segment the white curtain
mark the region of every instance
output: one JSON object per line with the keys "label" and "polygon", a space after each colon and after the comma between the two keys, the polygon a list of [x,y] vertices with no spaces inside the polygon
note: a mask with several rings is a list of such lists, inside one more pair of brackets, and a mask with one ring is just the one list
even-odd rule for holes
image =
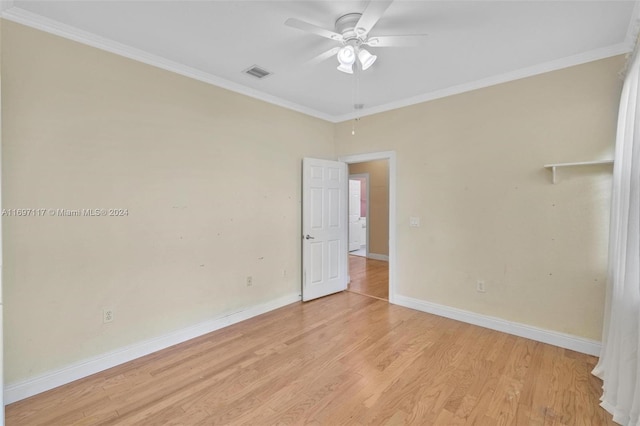
{"label": "white curtain", "polygon": [[640,56],[636,54],[628,68],[623,88],[619,113],[615,153],[610,234],[608,284],[603,335],[603,347],[599,362],[592,373],[603,379],[603,391],[601,406],[611,413],[615,422],[627,426],[640,426],[640,130],[639,109]]}

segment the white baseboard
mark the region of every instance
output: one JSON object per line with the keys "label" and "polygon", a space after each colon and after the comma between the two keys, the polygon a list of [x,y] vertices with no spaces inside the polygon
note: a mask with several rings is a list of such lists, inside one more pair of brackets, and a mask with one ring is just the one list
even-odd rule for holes
{"label": "white baseboard", "polygon": [[[301,300],[300,295],[295,293],[258,305],[160,336],[118,349],[21,382],[8,385],[4,389],[4,404],[9,404],[82,378],[174,345]],[[394,298],[395,304],[491,329],[592,355],[598,356],[601,348],[601,342],[534,327],[497,318],[399,295]]]}
{"label": "white baseboard", "polygon": [[218,317],[201,323],[154,338],[130,345],[68,366],[24,381],[8,385],[4,389],[4,405],[9,404],[71,382],[143,356],[211,332],[245,320],[301,300],[300,294],[296,292],[262,304],[249,307],[237,312]]}
{"label": "white baseboard", "polygon": [[541,342],[595,356],[599,356],[601,348],[601,342],[567,334],[543,329],[494,317],[484,315],[400,295],[396,295],[393,303],[409,308],[468,323]]}
{"label": "white baseboard", "polygon": [[373,253],[369,253],[367,257],[371,259],[385,261],[389,262],[389,257],[390,256],[381,254]]}

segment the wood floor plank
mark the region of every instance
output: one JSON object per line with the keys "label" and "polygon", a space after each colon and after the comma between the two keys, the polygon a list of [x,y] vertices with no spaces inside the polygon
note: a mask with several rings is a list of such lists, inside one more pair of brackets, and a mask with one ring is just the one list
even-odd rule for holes
{"label": "wood floor plank", "polygon": [[7,406],[6,425],[202,425],[221,424],[242,425],[301,424],[324,425],[526,425],[530,426],[613,425],[610,416],[598,405],[602,382],[590,374],[597,358],[390,304],[384,301],[350,292],[345,292],[306,303],[296,303]]}
{"label": "wood floor plank", "polygon": [[357,293],[370,296],[384,300],[388,300],[389,290],[389,263],[385,261],[377,260],[354,255],[349,255],[349,268],[350,282],[347,290]]}

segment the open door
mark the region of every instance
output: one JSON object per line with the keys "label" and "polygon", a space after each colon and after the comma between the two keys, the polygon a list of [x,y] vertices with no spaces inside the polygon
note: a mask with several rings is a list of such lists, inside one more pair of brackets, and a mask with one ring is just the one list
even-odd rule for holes
{"label": "open door", "polygon": [[302,226],[303,236],[302,253],[302,300],[307,301],[341,291],[346,290],[348,273],[347,266],[347,246],[348,242],[347,229],[347,188],[348,172],[346,163],[309,158],[303,158]]}

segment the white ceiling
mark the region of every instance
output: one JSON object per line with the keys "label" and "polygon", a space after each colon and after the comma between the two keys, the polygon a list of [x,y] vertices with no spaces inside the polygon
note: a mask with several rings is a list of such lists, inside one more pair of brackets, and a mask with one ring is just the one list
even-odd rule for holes
{"label": "white ceiling", "polygon": [[[15,1],[3,3],[3,17],[127,56],[312,115],[336,122],[522,77],[627,52],[633,47],[640,8],[634,1],[417,1],[395,0],[370,35],[429,34],[427,42],[419,47],[370,48],[379,60],[356,78],[336,70],[337,62],[334,57],[314,67],[304,63],[309,59],[333,47],[335,42],[283,25],[287,18],[294,17],[332,30],[335,19],[346,13],[364,11],[367,1],[148,1]],[[259,80],[241,72],[254,64],[273,72],[272,76]],[[355,112],[353,103],[364,103],[364,111]]]}

